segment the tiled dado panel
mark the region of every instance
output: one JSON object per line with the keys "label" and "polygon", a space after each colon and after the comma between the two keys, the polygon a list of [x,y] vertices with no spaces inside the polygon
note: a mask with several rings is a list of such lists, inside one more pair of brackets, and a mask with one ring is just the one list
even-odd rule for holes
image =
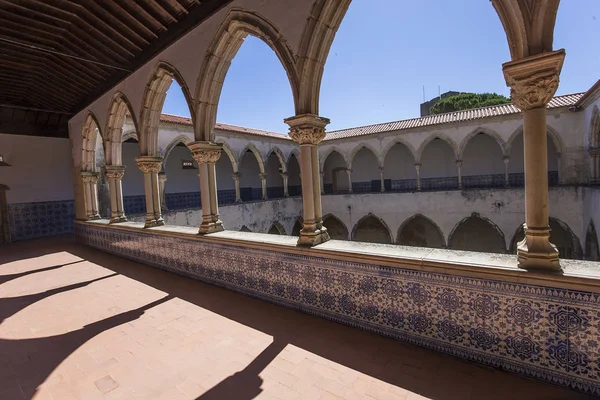
{"label": "tiled dado panel", "polygon": [[73,222],[75,218],[75,209],[73,200],[67,200],[65,201],[37,202],[31,203],[16,203],[8,205],[8,211],[11,240],[16,241],[32,239],[41,237],[73,233]]}
{"label": "tiled dado panel", "polygon": [[429,348],[597,395],[600,391],[599,341],[600,309],[599,296],[593,293],[456,276],[408,269],[379,266],[206,242],[200,240],[76,223],[76,235],[83,243],[108,252],[235,290],[279,304]]}

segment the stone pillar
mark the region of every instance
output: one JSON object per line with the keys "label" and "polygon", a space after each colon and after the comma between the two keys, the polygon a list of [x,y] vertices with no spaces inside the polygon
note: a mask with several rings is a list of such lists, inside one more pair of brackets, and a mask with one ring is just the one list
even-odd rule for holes
{"label": "stone pillar", "polygon": [[235,189],[235,202],[238,203],[242,202],[240,190],[240,173],[238,172],[232,174],[232,178],[234,179]]}
{"label": "stone pillar", "polygon": [[323,195],[325,194],[324,183],[324,177],[325,173],[322,171],[320,173],[320,184],[321,194]]}
{"label": "stone pillar", "polygon": [[346,171],[348,178],[348,183],[349,187],[348,192],[351,193],[353,192],[352,185],[352,170],[350,169],[346,169]]}
{"label": "stone pillar", "polygon": [[522,110],[524,127],[525,201],[525,238],[517,245],[518,263],[521,268],[548,271],[560,271],[559,256],[556,247],[548,241],[550,236],[548,202],[548,182],[546,106],[556,91],[565,54],[564,49],[528,57],[503,64],[503,70],[507,84],[511,89],[511,98],[513,103]]}
{"label": "stone pillar", "polygon": [[144,181],[146,208],[146,221],[144,227],[145,228],[160,226],[164,225],[161,212],[159,183],[158,174],[162,167],[162,157],[154,156],[142,156],[136,158],[136,160],[138,167],[144,174]]}
{"label": "stone pillar", "polygon": [[[210,142],[192,142],[187,145],[191,152],[199,167],[199,172],[203,219],[199,229],[199,234],[208,234],[218,232],[224,230],[223,224],[219,217],[215,165],[220,157],[222,149],[221,145]],[[237,187],[237,196],[239,193],[239,176],[238,174]]]}
{"label": "stone pillar", "polygon": [[105,174],[108,180],[109,184],[110,205],[111,211],[110,223],[126,222],[127,220],[125,216],[123,204],[122,183],[122,179],[124,175],[125,166],[119,165],[105,165]]}
{"label": "stone pillar", "polygon": [[419,163],[415,163],[414,165],[416,170],[417,180],[417,191],[421,191],[421,185],[420,172],[421,164]]}
{"label": "stone pillar", "polygon": [[462,171],[461,173],[463,161],[461,160],[456,160],[457,171],[458,175],[458,189],[462,189]]}
{"label": "stone pillar", "polygon": [[83,184],[85,204],[87,219],[92,220],[100,219],[98,208],[97,186],[98,180],[98,173],[94,172],[90,172],[82,171],[81,173]]}
{"label": "stone pillar", "polygon": [[283,183],[284,197],[289,197],[289,192],[288,183],[289,177],[288,179],[288,174],[284,172],[280,173]]}
{"label": "stone pillar", "polygon": [[380,166],[379,168],[380,174],[380,184],[381,186],[380,191],[381,193],[385,192],[384,181],[384,167]]}
{"label": "stone pillar", "polygon": [[166,205],[166,203],[165,182],[167,181],[167,176],[166,174],[162,172],[158,174],[159,188],[160,198],[161,210],[163,211],[167,211],[168,209]]}
{"label": "stone pillar", "polygon": [[507,189],[510,185],[509,176],[509,165],[510,157],[508,156],[504,156],[503,159],[505,172],[504,173],[504,185]]}
{"label": "stone pillar", "polygon": [[266,173],[260,173],[259,176],[261,180],[261,187],[262,197],[261,195],[262,200],[266,200],[268,199],[267,192],[267,183],[266,179],[267,175]]}
{"label": "stone pillar", "polygon": [[290,127],[290,135],[293,140],[300,145],[300,160],[303,207],[303,228],[300,233],[298,245],[307,246],[314,246],[329,240],[329,235],[322,223],[322,216],[319,163],[318,156],[318,145],[325,136],[325,126],[329,123],[328,119],[309,114],[295,116],[284,120]]}

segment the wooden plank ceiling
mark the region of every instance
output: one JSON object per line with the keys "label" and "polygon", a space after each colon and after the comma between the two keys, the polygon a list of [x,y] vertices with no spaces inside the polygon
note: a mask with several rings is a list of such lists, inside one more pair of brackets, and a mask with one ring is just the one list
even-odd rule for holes
{"label": "wooden plank ceiling", "polygon": [[231,0],[0,0],[0,133],[17,133],[66,137],[66,124],[69,118],[111,87]]}

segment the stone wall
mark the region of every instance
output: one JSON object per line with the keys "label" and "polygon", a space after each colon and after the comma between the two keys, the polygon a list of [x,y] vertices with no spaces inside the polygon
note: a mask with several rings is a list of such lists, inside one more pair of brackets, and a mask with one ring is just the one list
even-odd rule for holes
{"label": "stone wall", "polygon": [[[298,249],[284,237],[279,245],[267,239],[272,235],[221,232],[207,237],[196,237],[192,228],[180,228],[177,232],[166,227],[143,230],[141,226],[109,227],[101,223],[76,223],[76,236],[82,243],[111,253],[237,291],[278,304],[466,359],[600,396],[599,348],[596,343],[600,325],[600,301],[597,282],[592,278],[574,278],[570,270],[578,265],[565,263],[565,276],[555,278],[519,270],[514,267],[514,257],[505,255],[487,259],[485,255],[444,250],[411,249],[392,246],[353,244],[351,249],[343,249],[344,242],[330,242],[313,249]],[[595,293],[567,288],[573,279],[579,279],[575,287],[594,287]]]}

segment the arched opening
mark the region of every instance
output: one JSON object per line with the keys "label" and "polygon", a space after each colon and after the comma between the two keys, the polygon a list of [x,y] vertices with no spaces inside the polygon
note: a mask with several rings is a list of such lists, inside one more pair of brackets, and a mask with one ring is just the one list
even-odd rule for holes
{"label": "arched opening", "polygon": [[87,194],[84,196],[95,196],[95,198],[90,200],[96,205],[99,216],[106,216],[110,215],[110,200],[108,186],[105,174],[101,173],[105,164],[103,140],[98,123],[95,116],[90,113],[87,117],[82,132],[82,161],[81,172],[88,172],[97,173],[97,182],[95,186],[95,194],[92,187],[84,188]]}
{"label": "arched opening", "polygon": [[285,231],[281,225],[281,224],[277,223],[273,223],[268,232],[268,234],[281,235],[286,235]]}
{"label": "arched opening", "polygon": [[288,190],[290,196],[298,196],[302,193],[300,172],[300,168],[298,160],[295,154],[293,153],[289,156],[288,165]]}
{"label": "arched opening", "polygon": [[420,159],[420,170],[421,190],[449,190],[458,188],[458,184],[456,158],[453,148],[447,141],[439,138],[435,138],[426,145],[421,154]]}
{"label": "arched opening", "polygon": [[456,226],[450,236],[449,243],[449,247],[453,249],[460,250],[491,253],[505,253],[506,251],[504,235],[497,226],[490,221],[475,214],[463,220]]}
{"label": "arched opening", "polygon": [[223,144],[223,152],[215,165],[218,193],[218,202],[220,205],[231,204],[236,202],[235,178],[237,171],[237,164],[234,156],[232,152],[226,144]]}
{"label": "arched opening", "polygon": [[389,230],[381,220],[373,215],[367,215],[357,222],[353,230],[353,240],[361,242],[389,244],[392,243],[391,235]]}
{"label": "arched opening", "polygon": [[414,155],[408,147],[403,143],[397,142],[390,148],[385,155],[384,162],[384,183],[386,191],[403,192],[417,190],[417,178]]}
{"label": "arched opening", "polygon": [[137,166],[136,158],[140,156],[139,145],[137,137],[131,137],[122,142],[122,164],[125,168],[125,172],[122,179],[123,203],[125,215],[140,215],[146,213],[146,204],[143,172]]}
{"label": "arched opening", "polygon": [[265,166],[266,172],[267,196],[271,199],[280,198],[284,197],[284,193],[283,180],[281,173],[285,171],[285,166],[281,160],[282,156],[278,154],[273,150],[269,155]]}
{"label": "arched opening", "polygon": [[415,215],[403,223],[398,232],[397,243],[401,245],[436,248],[440,248],[444,247],[445,243],[443,235],[439,227],[430,220],[422,215]]}
{"label": "arched opening", "polygon": [[600,183],[600,154],[598,154],[598,150],[600,147],[600,110],[596,105],[594,109],[589,134],[588,146],[589,148],[589,183],[595,185]]}
{"label": "arched opening", "polygon": [[463,188],[492,188],[505,186],[505,170],[503,158],[504,155],[502,149],[496,139],[485,133],[478,133],[469,139],[464,149],[462,156],[462,184]]}
{"label": "arched opening", "polygon": [[299,220],[297,220],[294,225],[293,227],[291,236],[296,236],[296,237],[300,236],[300,233],[303,227],[301,221]]}
{"label": "arched opening", "polygon": [[[523,134],[521,132],[511,140],[510,144],[509,159],[509,185],[512,187],[524,187],[524,151]],[[553,186],[558,185],[559,181],[558,169],[559,163],[558,154],[552,137],[549,135],[547,139],[548,159],[548,182],[549,186]]]}
{"label": "arched opening", "polygon": [[243,225],[240,229],[239,231],[242,232],[252,232],[252,230],[251,230],[245,225]]}
{"label": "arched opening", "polygon": [[250,149],[246,149],[243,154],[239,163],[240,175],[240,192],[242,201],[246,202],[247,201],[260,200],[262,197],[262,185],[260,175],[262,171],[260,164],[260,155],[256,154]]}
{"label": "arched opening", "polygon": [[[583,252],[578,238],[574,234],[568,225],[558,219],[550,217],[549,221],[550,233],[550,242],[555,245],[559,252],[559,257],[563,259],[581,259],[583,256]],[[524,230],[522,224],[517,230],[511,242],[511,252],[516,254],[518,243],[524,239]]]}
{"label": "arched opening", "polygon": [[590,221],[586,234],[585,257],[586,260],[599,261],[600,257],[599,250],[598,239],[593,221]]}
{"label": "arched opening", "polygon": [[355,153],[352,159],[352,192],[359,193],[380,192],[381,190],[379,164],[377,157],[372,150],[366,147],[363,147]]}
{"label": "arched opening", "polygon": [[332,215],[328,215],[323,220],[323,224],[327,229],[329,235],[331,239],[338,240],[348,240],[348,230],[344,223],[336,217]]}
{"label": "arched opening", "polygon": [[165,159],[163,160],[164,170],[164,174],[159,175],[159,179],[167,179],[164,182],[164,194],[163,198],[165,205],[168,210],[175,210],[195,208],[197,209],[201,207],[200,192],[200,187],[198,175],[198,166],[185,142],[192,142],[189,139],[185,141],[180,139],[170,152],[165,154]]}
{"label": "arched opening", "polygon": [[329,194],[346,193],[349,191],[349,182],[348,180],[346,163],[342,155],[336,151],[332,151],[327,155],[323,165],[324,177],[323,175],[325,193]]}

